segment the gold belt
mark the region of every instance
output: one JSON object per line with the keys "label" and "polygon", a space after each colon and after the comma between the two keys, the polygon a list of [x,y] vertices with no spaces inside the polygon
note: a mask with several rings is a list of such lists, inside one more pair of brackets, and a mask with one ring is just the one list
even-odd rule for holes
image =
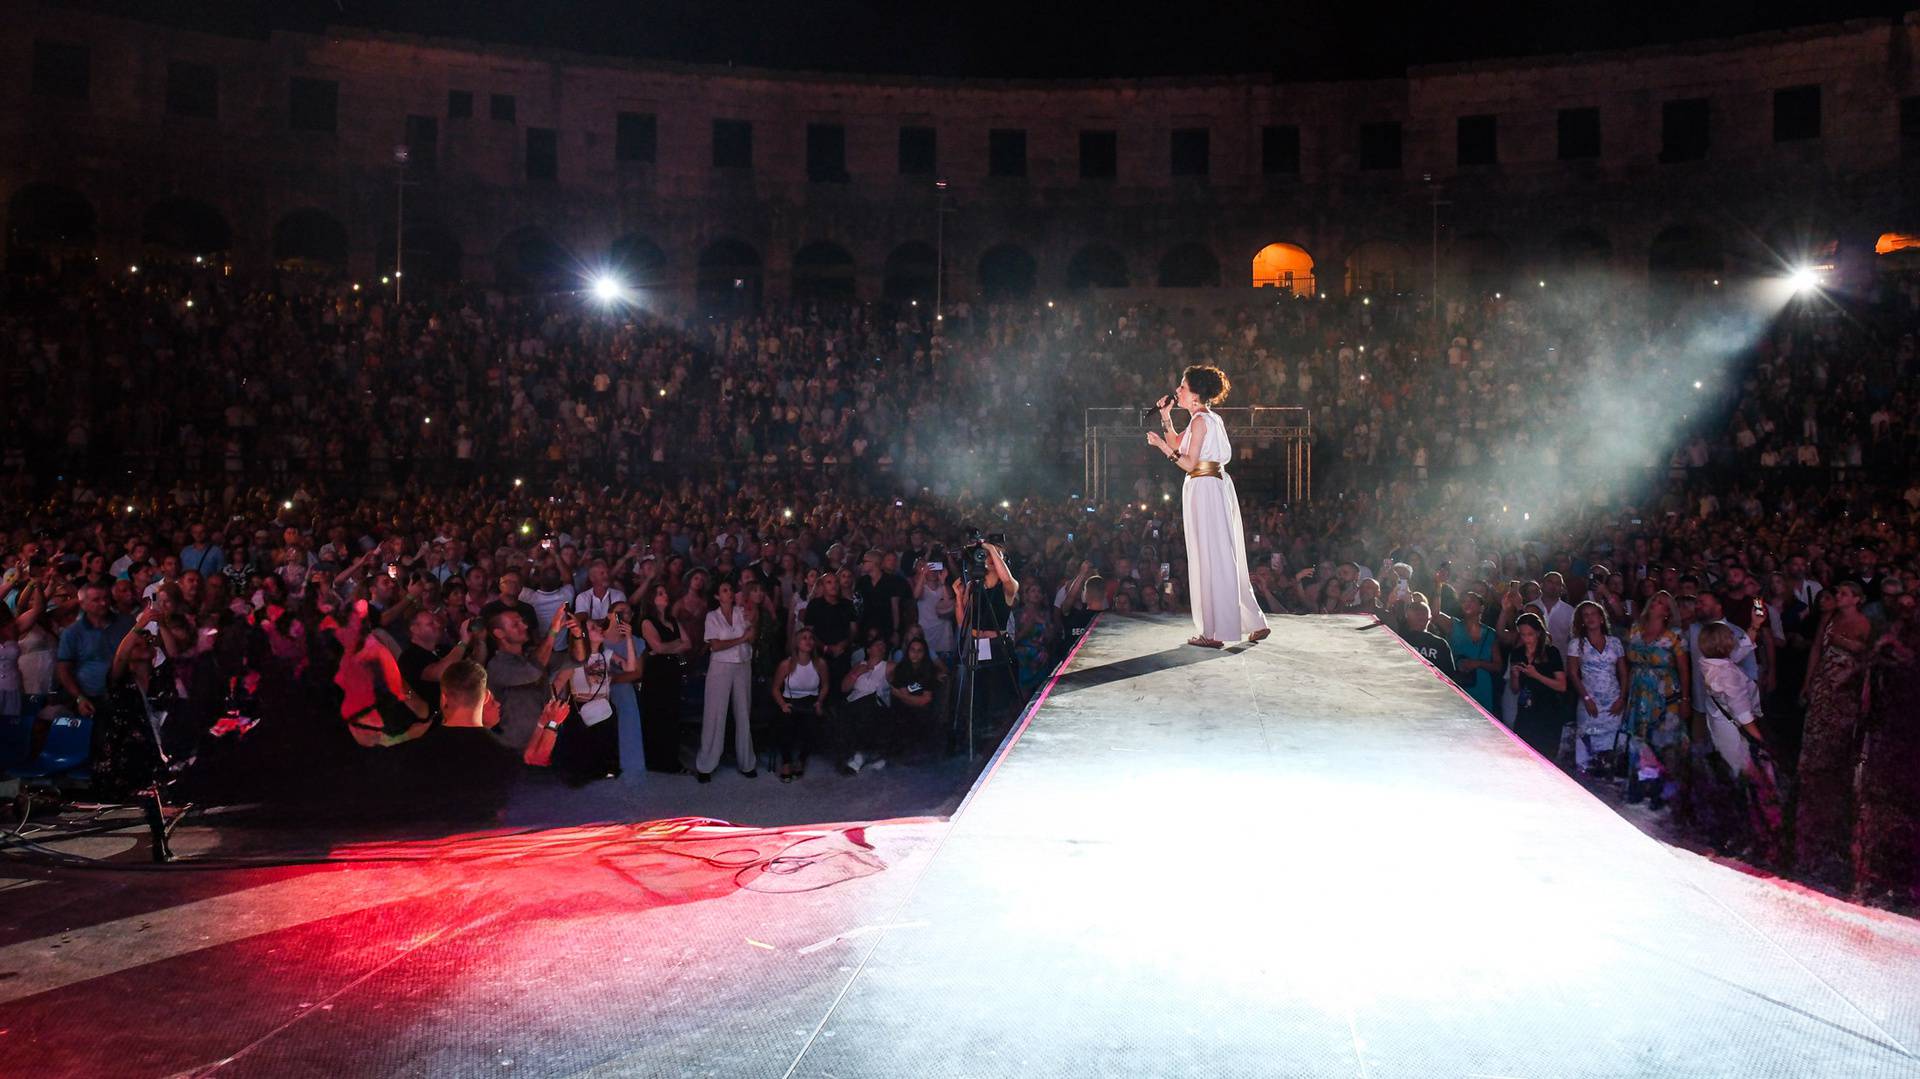
{"label": "gold belt", "polygon": [[1210,461],[1202,461],[1197,463],[1195,467],[1187,473],[1189,477],[1224,477],[1224,472],[1221,463]]}

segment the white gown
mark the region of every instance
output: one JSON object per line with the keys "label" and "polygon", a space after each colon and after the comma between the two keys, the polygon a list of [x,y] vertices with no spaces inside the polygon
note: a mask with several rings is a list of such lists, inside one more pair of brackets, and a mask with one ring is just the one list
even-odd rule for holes
{"label": "white gown", "polygon": [[1200,636],[1229,643],[1268,627],[1251,588],[1241,514],[1233,480],[1224,470],[1232,457],[1223,422],[1211,412],[1196,413],[1179,443],[1181,454],[1222,465],[1220,477],[1187,477],[1183,487],[1183,522],[1188,554],[1189,590],[1194,621]]}

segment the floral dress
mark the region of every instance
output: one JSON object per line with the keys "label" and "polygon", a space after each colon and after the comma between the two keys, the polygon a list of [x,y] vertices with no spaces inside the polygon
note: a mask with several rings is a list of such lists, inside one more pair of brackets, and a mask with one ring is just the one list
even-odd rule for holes
{"label": "floral dress", "polygon": [[1796,871],[1817,883],[1843,888],[1849,884],[1852,871],[1850,848],[1853,840],[1856,767],[1858,763],[1862,689],[1866,668],[1862,658],[1831,642],[1832,620],[1823,628],[1815,650],[1821,665],[1811,682],[1798,770],[1794,838]]}
{"label": "floral dress", "polygon": [[1628,728],[1634,740],[1660,751],[1683,744],[1687,738],[1687,719],[1680,705],[1681,684],[1677,657],[1685,646],[1680,634],[1670,627],[1650,639],[1644,637],[1637,626],[1628,637],[1626,650],[1630,673],[1628,692]]}

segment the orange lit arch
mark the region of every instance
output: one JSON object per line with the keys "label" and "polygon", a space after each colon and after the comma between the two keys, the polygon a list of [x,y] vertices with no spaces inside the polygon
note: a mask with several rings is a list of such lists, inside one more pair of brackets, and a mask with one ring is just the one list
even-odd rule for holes
{"label": "orange lit arch", "polygon": [[1302,248],[1292,244],[1275,242],[1267,245],[1258,252],[1252,261],[1252,286],[1257,287],[1275,287],[1300,295],[1310,295],[1315,291],[1314,258]]}

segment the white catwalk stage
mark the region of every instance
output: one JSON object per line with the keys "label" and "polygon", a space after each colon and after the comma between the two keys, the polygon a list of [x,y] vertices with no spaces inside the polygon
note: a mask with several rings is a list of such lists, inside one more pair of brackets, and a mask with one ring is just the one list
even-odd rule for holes
{"label": "white catwalk stage", "polygon": [[799,1075],[1507,1076],[1920,1076],[1920,925],[1743,874],[1651,840],[1486,717],[1385,630],[1350,617],[1276,619],[1270,639],[1217,652],[1185,646],[1186,619],[1102,619],[983,787],[963,809],[896,922],[925,927],[889,933],[860,967]]}
{"label": "white catwalk stage", "polygon": [[[1186,620],[1103,616],[952,818],[764,829],[615,824],[334,847],[317,866],[144,873],[0,864],[0,1076],[810,1076],[825,1077],[1336,1076],[1340,1077],[1811,1076],[1847,1079],[1920,1075],[1920,925],[1737,871],[1655,842],[1514,740],[1388,634],[1350,618],[1279,619],[1267,641],[1213,652],[1185,646]],[[864,791],[905,777],[859,775]],[[215,829],[205,843],[240,842],[233,829]]]}

